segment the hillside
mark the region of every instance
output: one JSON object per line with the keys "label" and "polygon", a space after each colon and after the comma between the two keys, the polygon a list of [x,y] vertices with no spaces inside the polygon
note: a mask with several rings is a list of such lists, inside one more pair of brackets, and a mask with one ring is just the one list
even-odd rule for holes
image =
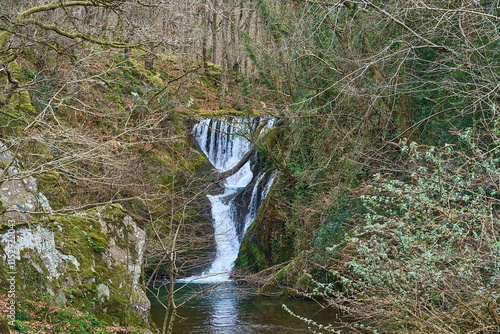
{"label": "hillside", "polygon": [[[170,284],[164,324],[155,324],[164,333],[171,332],[178,306],[172,290],[175,280],[204,272],[216,255],[216,236],[209,197],[222,191],[221,177],[192,133],[193,125],[209,116],[218,127],[212,137],[230,138],[236,134],[219,130],[236,119],[258,124],[250,131],[235,131],[252,145],[241,164],[251,161],[251,178],[260,175],[270,184],[245,234],[234,236],[242,241],[232,278],[259,289],[262,294],[314,298],[347,314],[350,320],[333,328],[316,325],[317,331],[332,332],[342,329],[350,333],[496,333],[500,331],[499,163],[500,131],[498,124],[500,68],[499,7],[496,1],[431,0],[427,1],[204,1],[168,3],[163,1],[68,1],[6,1],[0,13],[0,142],[2,243],[5,255],[0,277],[3,299],[7,303],[11,276],[15,276],[20,306],[15,326],[43,329],[36,322],[52,314],[46,323],[56,327],[76,309],[81,334],[90,321],[102,330],[105,325],[156,331],[148,321],[149,302],[145,294],[154,283]],[[15,274],[8,251],[11,229],[17,241]],[[254,117],[272,115],[272,128],[253,121]],[[254,181],[255,194],[264,193]],[[314,324],[291,311],[290,315]]]}

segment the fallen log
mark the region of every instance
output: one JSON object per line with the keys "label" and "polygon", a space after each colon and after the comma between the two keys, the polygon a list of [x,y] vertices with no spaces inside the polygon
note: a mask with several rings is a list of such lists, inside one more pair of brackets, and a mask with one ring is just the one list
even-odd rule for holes
{"label": "fallen log", "polygon": [[250,151],[245,154],[239,162],[230,169],[226,171],[219,173],[216,174],[212,181],[213,182],[219,182],[228,177],[234,174],[242,168],[255,153],[257,149],[253,148]]}

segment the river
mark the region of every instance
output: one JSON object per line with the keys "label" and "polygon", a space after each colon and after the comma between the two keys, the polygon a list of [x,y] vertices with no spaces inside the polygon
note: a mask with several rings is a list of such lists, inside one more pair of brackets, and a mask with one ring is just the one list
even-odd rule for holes
{"label": "river", "polygon": [[[275,334],[309,333],[308,326],[305,322],[291,316],[282,308],[283,303],[295,313],[313,320],[324,325],[337,322],[340,316],[339,312],[332,308],[324,308],[317,302],[313,300],[306,300],[299,298],[255,295],[251,289],[242,288],[236,283],[232,282],[201,294],[178,309],[178,317],[175,322],[173,330],[174,334]],[[177,304],[203,289],[210,288],[208,284],[188,284],[176,294]],[[163,321],[165,310],[154,296],[150,293],[152,320],[157,324],[161,325]],[[163,290],[159,298],[166,298],[166,290]],[[182,284],[177,284],[176,289],[180,288]]]}

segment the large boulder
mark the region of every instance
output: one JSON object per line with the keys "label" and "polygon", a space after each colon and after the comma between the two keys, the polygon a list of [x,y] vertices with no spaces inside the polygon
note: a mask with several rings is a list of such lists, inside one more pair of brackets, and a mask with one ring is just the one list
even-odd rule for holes
{"label": "large boulder", "polygon": [[21,171],[20,164],[9,149],[2,143],[0,143],[0,200],[2,208],[0,218],[0,222],[9,220],[24,221],[30,221],[29,213],[50,213],[52,210],[47,199],[42,193],[38,192],[36,181],[34,177],[27,173]]}
{"label": "large boulder", "polygon": [[8,286],[8,279],[15,278],[16,296],[34,299],[48,297],[56,304],[67,305],[95,314],[100,320],[109,325],[144,325],[148,320],[150,303],[141,284],[146,233],[120,205],[108,205],[70,215],[53,215],[48,201],[37,189],[36,181],[33,176],[22,172],[20,165],[5,145],[0,144],[0,200],[2,208],[0,212],[0,244],[5,251],[0,262],[0,277],[3,285]]}

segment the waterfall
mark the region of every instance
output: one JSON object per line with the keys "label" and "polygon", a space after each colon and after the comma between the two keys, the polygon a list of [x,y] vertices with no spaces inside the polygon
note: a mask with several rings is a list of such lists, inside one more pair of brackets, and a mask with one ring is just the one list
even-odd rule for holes
{"label": "waterfall", "polygon": [[[233,269],[244,234],[255,218],[260,205],[270,189],[275,176],[277,172],[266,173],[256,170],[252,171],[250,159],[235,173],[222,181],[223,193],[218,195],[206,195],[211,203],[212,219],[215,231],[216,253],[215,259],[209,268],[200,275],[181,280],[184,282],[212,283],[229,281],[230,274]],[[273,126],[274,118],[257,117],[249,119],[229,118],[219,119],[206,119],[195,125],[192,132],[201,149],[208,159],[219,172],[225,172],[234,167],[252,149],[252,145],[243,135],[251,130],[256,131],[262,122],[266,122],[261,131]],[[240,199],[249,193],[251,187],[250,201]]]}

